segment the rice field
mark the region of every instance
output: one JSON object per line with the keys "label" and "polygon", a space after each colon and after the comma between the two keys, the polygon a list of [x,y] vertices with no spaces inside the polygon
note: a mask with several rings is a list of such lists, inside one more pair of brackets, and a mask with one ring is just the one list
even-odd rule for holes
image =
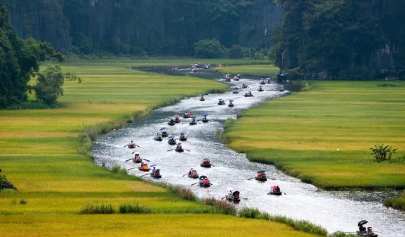
{"label": "rice field", "polygon": [[[130,117],[144,113],[155,107],[180,98],[208,92],[212,90],[226,90],[229,86],[210,80],[206,80],[183,76],[176,77],[133,70],[132,67],[157,65],[190,64],[195,63],[187,59],[173,59],[169,60],[109,60],[71,61],[61,65],[64,72],[74,73],[82,78],[82,82],[68,81],[64,83],[64,95],[59,100],[59,107],[53,109],[31,110],[0,110],[0,168],[9,181],[17,187],[18,191],[3,190],[0,194],[0,228],[3,236],[131,236],[135,235],[140,236],[229,236],[229,234],[251,236],[266,233],[277,233],[277,236],[316,236],[294,230],[287,225],[266,221],[242,219],[237,217],[214,214],[198,214],[214,212],[212,207],[196,202],[185,201],[166,189],[148,184],[135,177],[109,171],[94,164],[92,160],[77,151],[80,146],[79,135],[86,127]],[[90,204],[100,205],[105,204],[117,209],[121,205],[128,203],[139,203],[151,209],[153,214],[115,214],[93,215],[79,214],[83,207]],[[227,63],[242,63],[242,61],[230,61]]]}
{"label": "rice field", "polygon": [[405,112],[405,83],[394,81],[352,82],[313,81],[309,83],[311,90],[295,93],[289,96],[266,102],[252,109],[240,113],[240,118],[225,129],[224,138],[228,143],[228,147],[240,152],[245,152],[250,160],[273,164],[289,174],[297,177],[304,181],[325,189],[342,189],[346,188],[375,189],[393,188],[398,189],[405,189],[405,163],[375,162],[369,148],[383,144],[390,145],[398,150],[394,157],[399,158],[405,157],[405,128],[404,124]]}

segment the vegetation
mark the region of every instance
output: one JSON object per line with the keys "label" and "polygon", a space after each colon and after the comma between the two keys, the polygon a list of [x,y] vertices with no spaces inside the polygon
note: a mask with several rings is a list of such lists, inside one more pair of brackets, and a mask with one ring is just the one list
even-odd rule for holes
{"label": "vegetation", "polygon": [[269,77],[269,76],[277,74],[279,72],[279,68],[275,66],[274,66],[272,61],[269,61],[258,64],[252,65],[245,65],[229,66],[225,66],[213,69],[215,70],[225,74],[228,73],[235,75],[236,74],[241,74],[242,76],[243,77],[248,76]]}
{"label": "vegetation", "polygon": [[[46,60],[54,58],[63,61],[63,58],[61,54],[56,52],[51,46],[45,43],[37,43],[32,37],[24,41],[18,38],[13,28],[8,22],[8,13],[3,3],[0,3],[0,69],[1,67],[0,75],[1,79],[0,88],[0,109],[2,109],[12,105],[20,104],[28,100],[27,92],[30,88],[28,84],[32,75],[36,72],[38,72],[40,63]],[[39,93],[39,97],[47,102],[44,92],[49,92],[49,87],[44,89],[44,80],[41,78],[36,89]]]}
{"label": "vegetation", "polygon": [[205,39],[207,40],[201,40],[195,43],[194,44],[194,49],[197,57],[202,58],[223,58],[227,56],[227,51],[225,47],[221,45],[221,44],[218,40],[214,39],[208,40],[210,39]]}
{"label": "vegetation", "polygon": [[[294,68],[299,67],[303,73],[324,72],[328,73],[328,79],[364,80],[373,79],[381,69],[388,69],[400,76],[404,67],[405,43],[403,35],[404,23],[404,17],[402,13],[405,7],[402,1],[396,0],[391,1],[377,0],[373,1],[365,0],[348,0],[344,1],[328,0],[299,0],[295,1],[281,1],[286,12],[282,28],[276,35],[273,46],[274,53],[276,57],[276,65],[281,67]],[[398,47],[393,65],[388,63],[378,66],[374,63],[376,51],[382,54],[382,58],[391,54],[387,51]]]}
{"label": "vegetation", "polygon": [[403,197],[393,198],[389,198],[385,200],[384,201],[384,206],[391,207],[400,210],[405,211],[405,190],[403,193]]}
{"label": "vegetation", "polygon": [[[64,82],[64,96],[59,99],[59,106],[51,110],[0,110],[0,139],[0,156],[2,169],[7,172],[7,178],[18,187],[18,191],[0,192],[0,229],[11,236],[53,236],[57,235],[74,236],[114,235],[133,236],[135,230],[139,236],[149,236],[153,233],[170,236],[179,235],[221,236],[230,234],[249,236],[256,236],[262,233],[277,233],[277,236],[292,236],[307,237],[316,235],[295,231],[289,226],[276,223],[242,219],[234,216],[208,213],[217,213],[215,207],[192,201],[185,201],[175,194],[164,188],[139,181],[139,177],[130,176],[120,172],[114,173],[102,167],[98,167],[86,155],[77,153],[83,138],[78,139],[80,133],[87,128],[93,127],[104,133],[113,127],[98,127],[97,124],[112,123],[142,115],[151,108],[164,103],[169,98],[181,98],[206,92],[216,89],[227,89],[229,86],[210,80],[205,80],[182,76],[176,77],[130,70],[132,66],[158,65],[191,64],[188,60],[156,60],[138,61],[109,59],[105,60],[69,62],[61,66],[63,71],[73,73],[83,78],[82,83]],[[132,218],[118,213],[119,207],[128,204],[133,205],[126,210],[136,209],[136,202],[154,211],[150,214],[137,215]],[[107,212],[113,208],[114,214],[102,215],[80,215],[81,210],[85,212]],[[25,205],[19,205],[19,200],[24,200]]]}
{"label": "vegetation", "polygon": [[288,174],[299,178],[304,181],[325,189],[379,189],[390,188],[401,189],[405,187],[405,162],[388,162],[380,163],[374,162],[369,152],[369,147],[375,144],[387,143],[397,148],[397,156],[404,157],[405,147],[403,117],[405,106],[404,82],[392,82],[397,87],[378,87],[379,82],[340,82],[318,81],[309,83],[311,90],[304,92],[294,93],[290,96],[268,101],[252,109],[241,112],[238,119],[225,129],[223,136],[229,147],[237,151],[246,153],[249,160],[266,163],[273,164]]}
{"label": "vegetation", "polygon": [[[370,149],[372,152],[372,154],[377,161],[380,162],[385,160],[389,160],[391,159],[393,154],[397,152],[395,151],[398,149],[394,149],[390,146],[389,145],[385,146],[383,144],[377,147],[375,144],[375,147]],[[388,158],[387,156],[388,154]]]}
{"label": "vegetation", "polygon": [[48,65],[46,69],[42,72],[38,74],[37,84],[34,87],[36,98],[40,101],[48,105],[52,105],[56,103],[58,97],[63,95],[63,89],[62,87],[64,83],[64,75],[59,65]]}

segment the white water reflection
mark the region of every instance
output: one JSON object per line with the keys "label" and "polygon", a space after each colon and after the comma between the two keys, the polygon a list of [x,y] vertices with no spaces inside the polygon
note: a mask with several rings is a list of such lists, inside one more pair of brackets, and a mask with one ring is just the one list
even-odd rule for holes
{"label": "white water reflection", "polygon": [[[257,91],[259,87],[258,80],[248,79],[243,79],[237,82],[233,81],[230,87],[241,87],[242,83],[248,84],[249,88],[240,90],[240,94],[234,94],[230,91],[224,94],[212,94],[205,96],[206,101],[199,101],[199,96],[183,100],[177,104],[156,110],[147,118],[139,120],[117,131],[112,132],[100,138],[95,142],[93,151],[96,163],[100,165],[102,160],[106,161],[109,166],[116,163],[129,169],[139,165],[124,161],[133,157],[132,151],[139,151],[142,157],[150,160],[161,168],[162,177],[159,181],[188,187],[200,197],[212,196],[220,199],[228,192],[230,187],[241,192],[241,196],[248,199],[241,201],[238,207],[253,207],[275,215],[282,215],[296,219],[306,220],[324,227],[331,233],[336,231],[353,232],[357,229],[357,222],[366,219],[373,228],[381,237],[388,236],[404,236],[404,224],[405,214],[389,208],[385,208],[381,203],[385,197],[398,195],[398,192],[330,192],[319,190],[314,186],[303,183],[276,170],[274,166],[249,162],[244,154],[239,154],[227,148],[214,136],[227,118],[236,118],[237,112],[251,107],[264,101],[288,94],[288,91],[278,92],[278,85],[274,83],[263,85],[264,92]],[[183,131],[188,134],[189,139],[183,143],[183,147],[191,152],[178,153],[173,151],[167,151],[175,147],[168,144],[166,138],[161,142],[154,141],[153,137],[161,127],[166,127],[169,134],[178,136]],[[168,126],[167,121],[176,113],[181,115],[188,110],[201,121],[201,114],[206,113],[211,122],[190,126],[186,119],[182,119],[185,123]],[[208,176],[214,185],[209,188],[202,188],[197,185],[193,185],[197,180],[182,176],[192,167],[196,168],[199,174]],[[273,178],[264,183],[248,179],[254,177],[257,169],[266,169],[268,177]],[[267,195],[271,185],[279,185],[285,194],[281,196]],[[215,167],[209,168],[198,167],[203,158],[210,158]],[[140,147],[132,150],[122,147],[133,139]],[[217,105],[219,99],[224,99],[228,105],[230,99],[234,100],[235,107],[230,108],[226,105]],[[129,173],[139,176],[147,173],[132,169]],[[243,97],[245,91],[252,91],[254,97]]]}

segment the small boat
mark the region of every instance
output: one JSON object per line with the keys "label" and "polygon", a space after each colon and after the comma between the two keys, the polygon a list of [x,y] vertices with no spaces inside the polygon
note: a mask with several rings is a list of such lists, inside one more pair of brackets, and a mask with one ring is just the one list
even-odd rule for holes
{"label": "small boat", "polygon": [[230,100],[229,105],[228,103],[228,107],[234,107],[233,100]]}
{"label": "small boat", "polygon": [[189,178],[193,178],[194,179],[199,178],[199,176],[197,172],[196,171],[193,175],[189,174],[188,175]]}
{"label": "small boat", "polygon": [[208,176],[203,176],[205,175],[199,177],[199,183],[200,187],[210,187],[211,185],[210,181],[209,183],[204,183],[204,180],[209,178],[206,177]]}
{"label": "small boat", "polygon": [[168,121],[168,125],[170,126],[174,126],[176,122],[174,122],[176,121],[172,119]]}
{"label": "small boat", "polygon": [[150,176],[153,178],[161,178],[162,177],[160,173],[160,169],[156,169],[154,172],[150,173]]}
{"label": "small boat", "polygon": [[168,137],[169,134],[168,133],[165,129],[166,128],[162,128],[160,129],[162,132],[161,137]]}
{"label": "small boat", "polygon": [[178,114],[174,114],[174,122],[176,123],[180,123],[181,122],[180,117]]}
{"label": "small boat", "polygon": [[140,159],[136,159],[134,158],[131,160],[135,163],[141,163],[142,161],[141,157]]}
{"label": "small boat", "polygon": [[238,76],[234,76],[233,80],[235,81],[239,81],[240,78]]}
{"label": "small boat", "polygon": [[246,92],[244,96],[245,97],[253,97],[252,93],[250,92]]}
{"label": "small boat", "polygon": [[266,84],[264,80],[262,78],[259,83],[259,84],[263,85]]}
{"label": "small boat", "polygon": [[233,93],[234,94],[238,94],[239,92],[237,87],[233,88],[232,94]]}
{"label": "small boat", "polygon": [[255,180],[262,181],[267,181],[267,176],[266,178],[265,170],[258,170],[257,173],[257,177],[256,175]]}
{"label": "small boat", "polygon": [[177,142],[176,141],[175,136],[172,135],[168,137],[169,139],[168,140],[168,144],[172,145],[176,145]]}
{"label": "small boat", "polygon": [[260,92],[264,91],[262,87],[260,86],[258,90]]}
{"label": "small boat", "polygon": [[356,231],[356,234],[360,236],[369,237],[376,237],[379,235],[377,234],[369,235],[365,232]]}
{"label": "small boat", "polygon": [[183,118],[190,118],[192,116],[190,112],[188,111],[186,111],[183,116]]}
{"label": "small boat", "polygon": [[277,196],[282,195],[282,192],[281,191],[277,192],[272,191],[268,193],[271,195],[279,195]]}
{"label": "small boat", "polygon": [[248,88],[248,87],[245,83],[244,85],[243,83],[242,88]]}
{"label": "small boat", "polygon": [[231,82],[231,78],[228,77],[226,78],[225,79],[226,82]]}
{"label": "small boat", "polygon": [[218,105],[225,105],[225,101],[223,99],[219,99]]}
{"label": "small boat", "polygon": [[280,85],[279,90],[280,92],[284,91],[284,86],[282,85]]}
{"label": "small boat", "polygon": [[203,95],[200,97],[200,101],[205,101],[205,99]]}
{"label": "small boat", "polygon": [[135,148],[136,146],[136,144],[128,144],[127,147],[131,149]]}
{"label": "small boat", "polygon": [[182,141],[187,141],[187,134],[186,136],[185,132],[180,132],[180,135],[179,140]]}
{"label": "small boat", "polygon": [[208,158],[204,158],[202,163],[200,165],[201,167],[210,168],[212,166],[209,159]]}
{"label": "small boat", "polygon": [[191,117],[192,119],[193,120],[188,123],[191,125],[196,125],[197,123],[197,119],[196,121],[195,117]]}
{"label": "small boat", "polygon": [[181,146],[181,143],[178,143],[175,149],[176,152],[184,152],[184,150]]}
{"label": "small boat", "polygon": [[145,168],[147,167],[139,167],[137,168],[141,171],[149,171],[149,167]]}
{"label": "small boat", "polygon": [[235,191],[234,193],[233,191],[233,195],[232,198],[229,198],[227,194],[227,196],[225,196],[226,200],[230,202],[239,203],[241,199],[240,199],[239,195],[239,191]]}
{"label": "small boat", "polygon": [[156,135],[155,137],[154,135],[154,140],[157,141],[162,141],[162,136],[160,135]]}
{"label": "small boat", "polygon": [[205,123],[209,122],[209,120],[207,118],[208,115],[206,114],[202,114],[203,117],[202,122]]}

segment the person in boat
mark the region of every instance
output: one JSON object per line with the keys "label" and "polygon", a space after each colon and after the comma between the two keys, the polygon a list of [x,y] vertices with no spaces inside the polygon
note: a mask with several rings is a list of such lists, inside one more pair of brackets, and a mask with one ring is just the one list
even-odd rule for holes
{"label": "person in boat", "polygon": [[276,192],[280,192],[280,187],[278,186],[276,186]]}
{"label": "person in boat", "polygon": [[367,231],[366,232],[367,236],[373,236],[374,234],[373,229],[372,231],[372,227],[367,227]]}
{"label": "person in boat", "polygon": [[196,123],[197,122],[195,118],[192,118],[191,124],[192,123]]}
{"label": "person in boat", "polygon": [[210,163],[210,161],[208,160],[203,160],[202,164],[203,163],[205,165],[209,165]]}
{"label": "person in boat", "polygon": [[203,183],[205,185],[209,185],[210,183],[209,179],[208,178],[204,178]]}
{"label": "person in boat", "polygon": [[235,191],[234,193],[233,191],[233,199],[235,200],[239,200],[239,191]]}
{"label": "person in boat", "polygon": [[185,139],[185,134],[181,134],[180,137],[180,139]]}
{"label": "person in boat", "polygon": [[229,105],[233,105],[232,99],[231,101],[230,99]]}
{"label": "person in boat", "polygon": [[126,145],[126,146],[131,147],[135,147],[136,145],[133,141],[132,139],[131,142]]}
{"label": "person in boat", "polygon": [[135,153],[135,155],[133,159],[134,162],[139,161],[141,161],[140,154],[139,153]]}
{"label": "person in boat", "polygon": [[155,170],[156,171],[155,167],[153,167],[152,172],[152,174],[155,174]]}
{"label": "person in boat", "polygon": [[263,177],[263,173],[262,172],[258,172],[260,173],[257,173],[257,178],[261,179]]}
{"label": "person in boat", "polygon": [[205,100],[204,96],[202,95],[200,98],[200,100]]}
{"label": "person in boat", "polygon": [[148,165],[146,163],[142,162],[141,165],[141,169],[148,169]]}
{"label": "person in boat", "polygon": [[174,137],[170,137],[169,140],[169,142],[175,142]]}
{"label": "person in boat", "polygon": [[227,199],[233,199],[234,198],[232,190],[230,190],[227,196]]}
{"label": "person in boat", "polygon": [[366,227],[365,227],[362,225],[360,225],[359,228],[359,232],[363,234],[364,233],[366,233]]}
{"label": "person in boat", "polygon": [[182,146],[181,143],[178,143],[176,147],[176,150],[182,150]]}
{"label": "person in boat", "polygon": [[171,118],[169,122],[172,123],[174,123],[175,122],[173,118]]}

